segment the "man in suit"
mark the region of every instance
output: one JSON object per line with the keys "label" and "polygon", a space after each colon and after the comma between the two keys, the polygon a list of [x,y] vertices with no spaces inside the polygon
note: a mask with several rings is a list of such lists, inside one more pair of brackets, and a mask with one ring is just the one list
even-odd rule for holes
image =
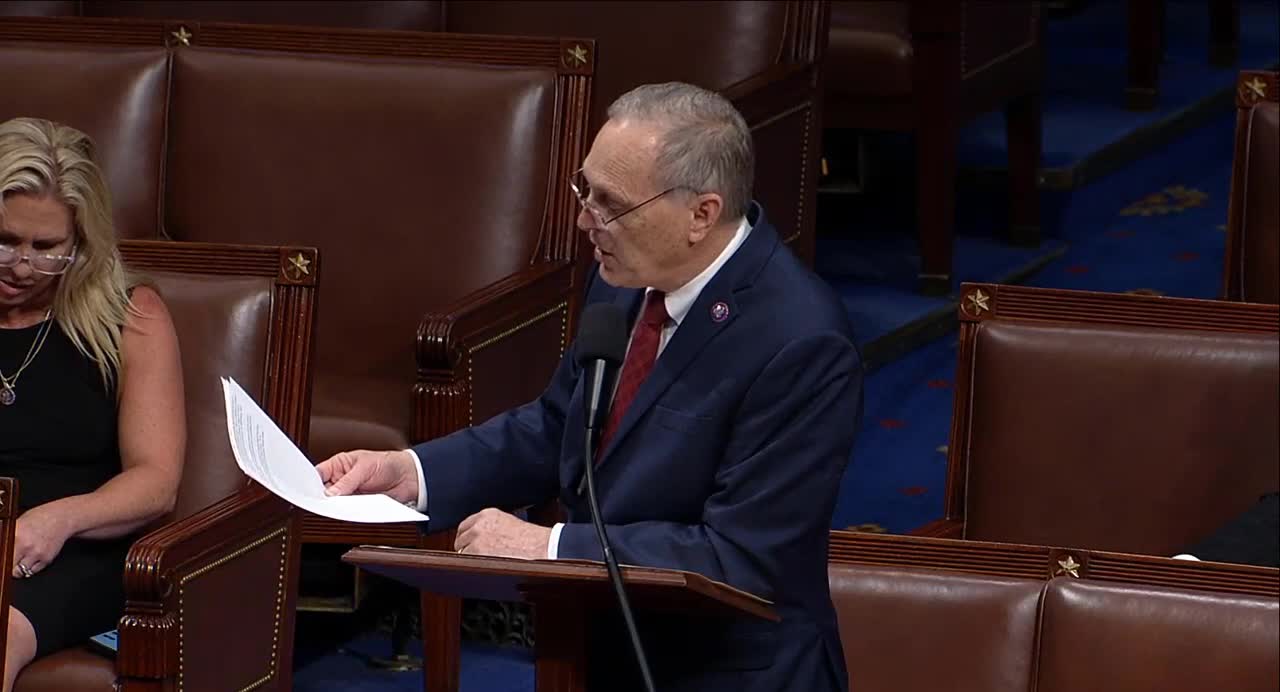
{"label": "man in suit", "polygon": [[1176,555],[1175,558],[1256,565],[1266,567],[1280,567],[1280,493],[1273,492],[1262,496],[1257,502],[1194,545],[1189,548],[1187,553]]}
{"label": "man in suit", "polygon": [[[631,320],[631,337],[596,461],[595,475],[603,519],[618,563],[695,571],[775,602],[781,622],[638,616],[641,635],[659,690],[842,691],[848,686],[826,572],[829,521],[860,418],[862,369],[845,311],[828,287],[790,253],[751,196],[754,156],[751,135],[741,115],[721,96],[687,84],[641,86],[617,99],[573,184],[582,205],[577,222],[594,246],[595,262],[586,303],[611,302],[625,309]],[[535,558],[602,559],[585,498],[577,492],[584,467],[583,377],[571,347],[542,397],[474,427],[399,452],[344,452],[318,465],[330,493],[381,492],[428,512],[430,532],[459,528],[455,547],[462,552]],[[612,617],[595,622],[592,689],[627,689],[638,680],[624,631]],[[531,524],[499,509],[533,505],[557,496],[568,512],[568,522],[549,528]]]}

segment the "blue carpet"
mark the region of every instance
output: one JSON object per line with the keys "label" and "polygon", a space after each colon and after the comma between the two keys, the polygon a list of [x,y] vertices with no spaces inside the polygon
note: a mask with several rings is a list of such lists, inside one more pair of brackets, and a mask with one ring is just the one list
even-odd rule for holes
{"label": "blue carpet", "polygon": [[[358,658],[339,651],[304,662],[300,661],[294,676],[294,692],[417,692],[423,689],[422,671],[394,672],[375,670],[368,667]],[[532,653],[524,648],[465,642],[463,646],[460,679],[460,692],[530,692],[533,688]],[[345,643],[344,647],[368,656],[386,656],[390,650],[389,639],[384,635],[365,633]],[[410,641],[408,651],[418,654],[422,651],[421,641]],[[300,630],[298,636],[301,641],[308,634]]]}
{"label": "blue carpet", "polygon": [[[1047,22],[1046,90],[1043,129],[1044,167],[1049,168],[1073,164],[1101,149],[1233,85],[1238,68],[1212,68],[1207,61],[1207,10],[1203,0],[1168,2],[1166,59],[1161,68],[1161,106],[1153,112],[1132,112],[1124,109],[1126,37],[1125,2],[1096,1],[1072,17]],[[898,133],[878,133],[872,146],[883,155],[882,190],[853,199],[825,198],[820,201],[816,269],[840,292],[851,315],[859,342],[862,346],[951,310],[956,305],[954,296],[930,298],[915,293],[920,264],[911,193],[914,179],[911,136]],[[1129,168],[1080,189],[1042,192],[1042,246],[1036,249],[1013,247],[995,235],[1007,226],[1005,189],[973,184],[960,186],[957,203],[953,289],[962,281],[1011,282],[1058,256],[1083,233],[1112,220],[1098,211],[1120,202],[1115,195],[1131,194],[1134,188],[1114,182],[1137,174],[1130,168],[1147,161],[1144,177],[1166,179],[1169,186],[1195,183],[1186,177],[1173,181],[1167,170],[1150,162],[1168,160],[1167,148],[1149,152]],[[1280,5],[1274,0],[1246,0],[1241,3],[1240,67],[1262,67],[1280,62]],[[961,162],[966,167],[1002,167],[1007,163],[1003,116],[997,111],[975,121],[961,133]],[[1154,273],[1149,280],[1159,283],[1159,271],[1183,272],[1188,255],[1131,268],[1129,272]],[[1112,290],[1112,284],[1092,283],[1089,277],[1073,273],[1065,285]],[[1099,259],[1074,272],[1103,271],[1108,260]],[[1210,249],[1193,243],[1175,252],[1202,254]],[[1234,107],[1223,104],[1219,122],[1228,122]],[[1224,149],[1209,154],[1212,160],[1231,150],[1229,141]],[[1125,229],[1113,229],[1119,235],[1105,239],[1120,242]],[[1157,194],[1164,188],[1154,186],[1142,194]],[[1193,133],[1181,139],[1205,136]]]}
{"label": "blue carpet", "polygon": [[[1215,68],[1208,64],[1208,3],[1204,0],[1173,0],[1167,3],[1166,56],[1160,67],[1159,104],[1154,111],[1138,112],[1125,110],[1127,3],[1119,0],[1097,0],[1072,17],[1047,22],[1045,36],[1046,49],[1042,165],[1045,169],[1067,167],[1113,143],[1191,106],[1208,95],[1233,86],[1238,70],[1268,68],[1280,61],[1277,37],[1280,8],[1275,0],[1244,0],[1241,4],[1239,55],[1237,67]],[[999,111],[976,118],[960,135],[960,165],[978,168],[1006,168],[1005,123]]]}
{"label": "blue carpet", "polygon": [[[913,234],[881,230],[860,230],[855,234],[840,236],[832,234],[819,236],[817,267],[820,274],[839,292],[850,314],[859,344],[863,346],[896,330],[954,305],[954,298],[920,296],[914,288],[920,265],[917,239]],[[955,287],[962,281],[1001,282],[1063,252],[1067,245],[1051,238],[1035,249],[1012,246],[992,235],[962,228],[957,230],[954,250]]]}

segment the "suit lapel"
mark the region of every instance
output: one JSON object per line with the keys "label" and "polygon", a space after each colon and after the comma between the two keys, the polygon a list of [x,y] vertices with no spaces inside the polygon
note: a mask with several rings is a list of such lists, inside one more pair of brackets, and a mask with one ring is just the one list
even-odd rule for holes
{"label": "suit lapel", "polygon": [[612,302],[624,311],[627,316],[627,323],[632,329],[642,306],[645,293],[645,289],[624,289],[615,289],[616,292],[613,298]]}
{"label": "suit lapel", "polygon": [[[754,209],[755,221],[746,241],[703,289],[669,342],[659,355],[654,368],[641,386],[604,452],[600,464],[607,463],[612,452],[712,339],[736,320],[740,312],[735,293],[749,285],[779,241],[757,205]],[[637,314],[643,290],[631,298],[634,302],[632,315]]]}
{"label": "suit lapel", "polygon": [[[671,340],[662,351],[649,375],[641,385],[620,423],[601,459],[601,466],[608,461],[611,453],[643,416],[691,363],[711,339],[736,319],[736,307],[731,294],[709,295],[709,290],[704,290],[685,319],[676,330]],[[710,306],[718,302],[726,303],[729,310],[727,317],[719,322],[714,321],[709,314]]]}

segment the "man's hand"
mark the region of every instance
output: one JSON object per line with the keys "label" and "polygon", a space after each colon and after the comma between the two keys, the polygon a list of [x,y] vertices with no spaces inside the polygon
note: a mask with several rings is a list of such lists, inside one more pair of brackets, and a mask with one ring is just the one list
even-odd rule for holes
{"label": "man's hand", "polygon": [[16,578],[27,578],[39,572],[51,564],[60,552],[71,533],[71,526],[66,517],[51,503],[32,508],[20,516],[15,526],[12,576]]}
{"label": "man's hand", "polygon": [[547,554],[552,529],[523,521],[512,515],[494,508],[487,508],[467,518],[458,525],[455,549],[461,553],[505,557],[543,559]]}
{"label": "man's hand", "polygon": [[358,494],[385,494],[402,503],[416,503],[418,499],[418,485],[416,465],[413,456],[406,451],[379,451],[358,450],[337,454],[315,466],[326,488],[326,495],[335,496]]}

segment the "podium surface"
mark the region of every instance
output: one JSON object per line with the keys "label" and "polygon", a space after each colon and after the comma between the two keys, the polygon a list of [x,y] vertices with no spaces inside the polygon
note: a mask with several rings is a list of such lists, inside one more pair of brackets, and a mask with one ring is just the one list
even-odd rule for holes
{"label": "podium surface", "polygon": [[[581,692],[586,690],[586,625],[589,612],[617,608],[616,598],[604,562],[572,560],[530,560],[461,554],[449,551],[363,546],[344,553],[343,561],[427,592],[443,596],[504,601],[527,601],[535,604],[535,663],[537,692]],[[753,617],[774,621],[780,620],[769,601],[696,573],[667,569],[620,565],[620,569],[633,610],[640,612],[677,612],[683,615]]]}
{"label": "podium surface", "polygon": [[[563,591],[563,595],[588,602],[602,601],[607,605],[617,603],[603,562],[572,560],[529,560],[461,554],[447,551],[361,546],[348,551],[342,560],[366,570],[439,595],[501,601],[522,601]],[[675,610],[713,615],[750,615],[773,621],[779,620],[769,601],[696,573],[666,569],[620,565],[629,598],[640,609]]]}

